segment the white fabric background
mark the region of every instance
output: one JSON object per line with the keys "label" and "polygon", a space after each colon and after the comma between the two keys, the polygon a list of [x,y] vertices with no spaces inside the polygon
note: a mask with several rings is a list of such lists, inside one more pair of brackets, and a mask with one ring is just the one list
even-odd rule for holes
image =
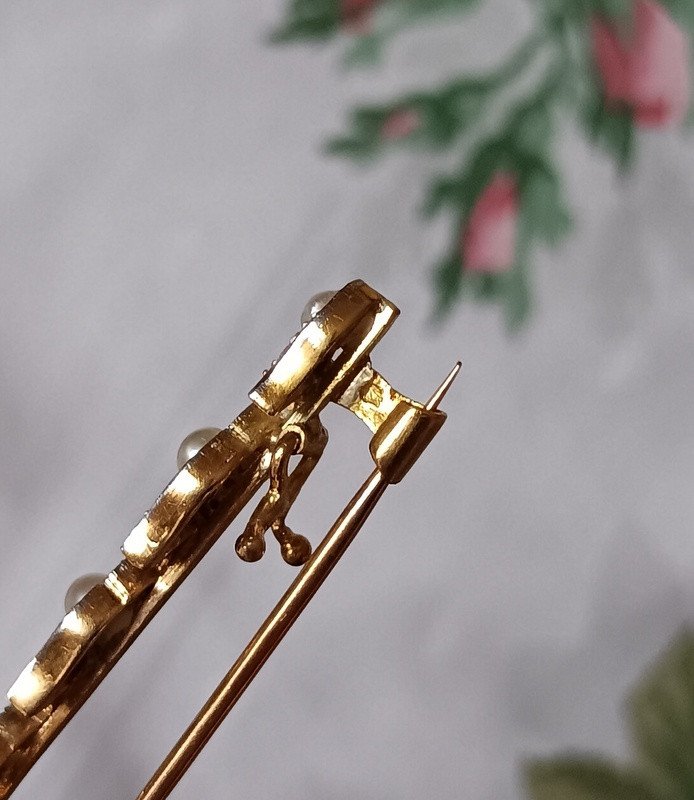
{"label": "white fabric background", "polygon": [[[415,212],[434,162],[397,154],[370,171],[321,157],[323,137],[340,129],[349,103],[446,78],[459,67],[491,66],[529,23],[521,0],[497,0],[458,24],[411,31],[394,44],[380,70],[340,74],[338,48],[270,48],[264,38],[283,8],[279,0],[244,4],[221,1],[5,3],[0,14],[0,258],[2,286],[0,297],[0,684],[7,687],[61,617],[64,590],[76,575],[113,567],[121,541],[173,473],[177,444],[193,427],[227,423],[245,404],[247,391],[295,330],[309,295],[361,276],[402,307],[402,317],[376,353],[375,366],[406,392],[423,399],[459,356],[465,371],[446,403],[450,422],[405,483],[388,494],[352,549],[173,796],[351,800],[519,798],[518,762],[525,755],[574,747],[628,753],[619,707],[626,688],[694,608],[694,420],[691,409],[694,392],[694,147],[681,134],[643,133],[635,174],[619,181],[607,159],[590,151],[570,126],[562,137],[561,160],[577,222],[575,233],[559,251],[539,253],[535,278],[536,314],[524,333],[508,340],[493,309],[465,307],[440,331],[430,329],[428,267],[447,246],[448,222],[421,225]],[[25,781],[16,798],[122,799],[136,794],[294,574],[272,551],[261,564],[243,565],[232,555],[238,524],[226,535]],[[337,409],[326,416],[332,443],[291,517],[315,542],[369,469],[366,429]]]}

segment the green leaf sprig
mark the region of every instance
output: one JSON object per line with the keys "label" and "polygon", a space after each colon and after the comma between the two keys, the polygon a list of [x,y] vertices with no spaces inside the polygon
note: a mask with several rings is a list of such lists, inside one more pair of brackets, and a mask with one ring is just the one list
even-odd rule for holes
{"label": "green leaf sprig", "polygon": [[630,764],[622,765],[595,755],[569,754],[548,759],[540,759],[527,762],[524,768],[525,786],[530,800],[691,800],[694,796],[694,632],[685,628],[675,639],[638,684],[627,700],[627,719],[633,744],[634,756]]}
{"label": "green leaf sprig", "polygon": [[[573,118],[590,143],[603,151],[623,174],[633,165],[636,145],[634,111],[625,104],[607,99],[597,67],[590,27],[597,19],[628,31],[637,0],[531,0],[536,16],[532,31],[500,66],[487,74],[463,75],[434,88],[408,92],[380,103],[361,105],[351,110],[347,131],[328,142],[327,153],[363,162],[376,159],[399,147],[435,155],[458,147],[466,156],[458,172],[436,178],[427,193],[423,211],[429,215],[445,209],[451,216],[451,240],[447,252],[433,270],[435,318],[442,319],[463,297],[500,304],[509,331],[515,330],[527,319],[531,306],[530,276],[536,245],[557,246],[572,227],[556,157],[563,118]],[[469,12],[482,0],[291,0],[285,21],[275,34],[275,41],[324,40],[348,33],[353,41],[348,62],[366,64],[380,57],[384,44],[404,26],[441,13]],[[495,174],[511,175],[517,185],[519,204],[515,226],[515,258],[498,270],[468,269],[460,239],[478,202]],[[694,0],[659,0],[680,26],[694,33]],[[355,33],[350,24],[358,17],[361,23]]]}

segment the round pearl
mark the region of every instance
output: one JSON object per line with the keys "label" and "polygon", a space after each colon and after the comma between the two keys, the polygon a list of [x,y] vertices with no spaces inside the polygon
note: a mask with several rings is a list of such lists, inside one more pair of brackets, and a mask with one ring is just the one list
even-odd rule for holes
{"label": "round pearl", "polygon": [[107,576],[99,573],[90,573],[79,577],[73,581],[66,593],[64,601],[65,612],[68,613],[90,590],[104,581]]}
{"label": "round pearl", "polygon": [[214,427],[206,427],[194,431],[185,438],[178,449],[177,458],[177,464],[179,471],[191,459],[212,439],[219,433],[221,429]]}
{"label": "round pearl", "polygon": [[303,311],[301,317],[301,323],[305,324],[311,321],[318,313],[332,298],[337,292],[329,290],[327,291],[319,292],[310,298]]}

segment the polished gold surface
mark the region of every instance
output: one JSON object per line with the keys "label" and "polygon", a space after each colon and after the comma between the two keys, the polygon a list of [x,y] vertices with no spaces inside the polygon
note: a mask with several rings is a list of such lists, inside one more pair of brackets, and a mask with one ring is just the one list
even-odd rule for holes
{"label": "polished gold surface", "polygon": [[[29,662],[8,693],[10,704],[0,715],[0,800],[9,796],[35,761],[96,688],[123,653],[266,480],[268,487],[235,545],[238,555],[246,561],[255,561],[265,553],[265,533],[272,531],[284,560],[303,569],[140,797],[150,800],[166,797],[340,558],[387,486],[401,480],[446,420],[438,405],[459,368],[457,364],[426,406],[397,393],[370,365],[370,352],[400,313],[391,303],[361,281],[354,281],[339,291],[302,328],[249,394],[253,403],[187,461],[123,543],[123,559],[104,581],[90,589],[67,614],[38,654]],[[376,468],[312,555],[309,541],[286,526],[286,516],[328,442],[318,415],[330,400],[351,409],[374,433],[370,449]],[[299,455],[299,464],[290,472],[289,459]]]}

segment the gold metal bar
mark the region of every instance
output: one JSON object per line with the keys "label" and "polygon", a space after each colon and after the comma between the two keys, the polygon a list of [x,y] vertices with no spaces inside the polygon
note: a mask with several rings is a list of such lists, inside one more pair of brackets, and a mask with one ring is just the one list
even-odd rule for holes
{"label": "gold metal bar", "polygon": [[339,517],[315,552],[248,645],[218,686],[206,704],[181,737],[147,785],[138,796],[138,800],[163,800],[168,796],[301,613],[355,537],[389,483],[375,469]]}
{"label": "gold metal bar", "polygon": [[[306,321],[251,392],[252,403],[182,466],[127,538],[122,548],[124,558],[104,580],[92,588],[67,614],[9,690],[9,705],[0,711],[0,800],[7,800],[35,762],[91,694],[156,613],[263,484],[270,482],[236,544],[236,552],[244,561],[256,561],[266,549],[265,536],[272,531],[285,561],[296,566],[310,556],[310,543],[287,527],[286,516],[326,446],[327,436],[319,415],[329,402],[339,403],[360,418],[373,433],[369,447],[376,469],[338,519],[291,586],[140,796],[141,800],[163,800],[170,792],[308,603],[351,542],[387,485],[400,482],[442,427],[447,416],[436,408],[461,367],[457,363],[425,406],[399,392],[371,366],[370,353],[400,313],[391,302],[358,279],[339,290]],[[296,455],[300,462],[290,471],[290,459]]]}

